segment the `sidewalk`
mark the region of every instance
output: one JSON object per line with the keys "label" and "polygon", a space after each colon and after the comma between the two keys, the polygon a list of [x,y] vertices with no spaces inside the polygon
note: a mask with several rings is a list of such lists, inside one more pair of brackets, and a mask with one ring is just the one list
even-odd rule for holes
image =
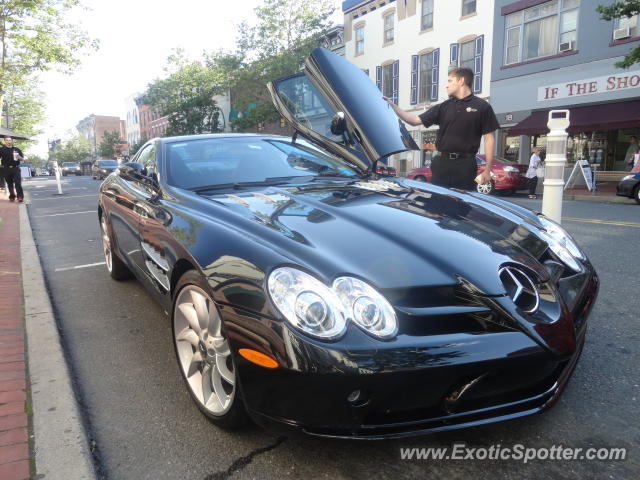
{"label": "sidewalk", "polygon": [[[17,205],[9,202],[4,195],[0,195],[0,383],[0,478],[7,480],[30,479],[30,465],[29,424],[30,420],[25,361],[26,342],[23,309],[22,280],[19,250],[19,218]],[[35,474],[35,468],[31,473]]]}

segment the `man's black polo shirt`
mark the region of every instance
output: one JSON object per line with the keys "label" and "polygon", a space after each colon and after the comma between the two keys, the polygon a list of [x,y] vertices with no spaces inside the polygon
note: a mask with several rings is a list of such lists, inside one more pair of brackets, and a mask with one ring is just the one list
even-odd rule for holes
{"label": "man's black polo shirt", "polygon": [[499,124],[492,108],[488,102],[471,94],[462,99],[452,97],[440,104],[436,105],[418,116],[425,127],[435,124],[440,127],[437,133],[436,148],[442,152],[450,152],[476,154],[479,149],[482,135],[493,131],[499,128]]}
{"label": "man's black polo shirt", "polygon": [[3,167],[15,167],[19,166],[19,161],[14,160],[13,153],[15,151],[17,151],[21,158],[24,156],[22,152],[19,148],[15,147],[10,148],[3,144],[0,144],[0,162]]}

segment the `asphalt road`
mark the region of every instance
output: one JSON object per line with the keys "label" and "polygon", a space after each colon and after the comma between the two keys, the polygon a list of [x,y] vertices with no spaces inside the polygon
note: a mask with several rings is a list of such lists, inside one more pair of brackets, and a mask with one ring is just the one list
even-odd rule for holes
{"label": "asphalt road", "polygon": [[[216,428],[201,415],[184,388],[173,352],[169,319],[135,279],[119,283],[110,279],[103,263],[98,225],[96,196],[99,182],[85,177],[64,178],[63,195],[58,194],[52,177],[24,181],[30,199],[29,214],[60,331],[91,440],[99,477],[110,479],[330,478],[337,479],[387,478],[392,479],[427,478],[468,479],[477,478],[640,479],[640,428],[639,329],[638,272],[640,268],[640,205],[565,202],[563,225],[572,233],[591,258],[601,278],[601,292],[590,321],[585,350],[570,383],[559,403],[545,414],[499,424],[405,440],[374,442],[331,441],[301,436],[283,437],[256,427],[232,434]],[[626,461],[583,460],[468,460],[401,460],[401,449],[413,447],[452,447],[460,442],[477,449],[525,447],[538,449],[558,446],[584,448],[626,447]],[[541,209],[541,201],[517,197],[512,200],[531,209]]]}

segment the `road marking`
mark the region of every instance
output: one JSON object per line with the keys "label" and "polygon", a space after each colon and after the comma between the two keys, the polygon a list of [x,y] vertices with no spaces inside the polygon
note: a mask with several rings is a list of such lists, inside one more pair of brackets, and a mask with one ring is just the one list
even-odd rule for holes
{"label": "road marking", "polygon": [[47,217],[57,216],[72,215],[76,214],[93,213],[97,213],[97,210],[92,210],[90,211],[71,212],[65,213],[57,214],[37,215],[36,218]]}
{"label": "road marking", "polygon": [[61,199],[79,198],[82,197],[97,197],[97,194],[89,195],[68,196],[62,195],[52,194],[57,196],[52,196],[48,198],[44,198],[32,199],[35,200],[42,200]]}
{"label": "road marking", "polygon": [[601,220],[595,219],[575,218],[567,217],[563,217],[563,220],[575,222],[593,223],[597,224],[612,225],[617,226],[636,227],[640,228],[640,223],[636,222],[618,222]]}
{"label": "road marking", "polygon": [[79,269],[92,267],[106,264],[106,262],[102,261],[104,262],[99,262],[95,263],[76,266],[70,267],[66,267],[58,268],[54,270],[55,272],[66,271],[75,269]]}

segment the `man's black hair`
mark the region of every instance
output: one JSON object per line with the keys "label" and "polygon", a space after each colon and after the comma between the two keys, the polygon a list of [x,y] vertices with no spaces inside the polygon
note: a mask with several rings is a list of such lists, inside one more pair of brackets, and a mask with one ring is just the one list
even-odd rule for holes
{"label": "man's black hair", "polygon": [[464,82],[471,90],[472,86],[473,80],[474,75],[472,70],[467,67],[457,67],[449,70],[448,75],[454,76],[458,78],[464,78]]}

